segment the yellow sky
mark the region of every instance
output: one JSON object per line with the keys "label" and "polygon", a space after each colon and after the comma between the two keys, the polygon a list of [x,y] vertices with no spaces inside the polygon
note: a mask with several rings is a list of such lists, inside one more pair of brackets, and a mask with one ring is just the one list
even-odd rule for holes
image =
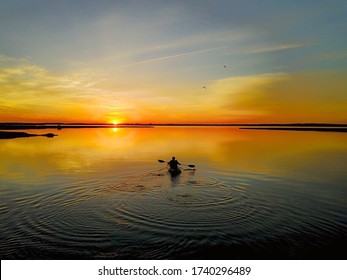
{"label": "yellow sky", "polygon": [[[3,40],[0,46],[0,122],[90,122],[187,123],[240,123],[323,122],[347,123],[347,66],[346,37],[341,34],[347,20],[343,12],[347,7],[337,0],[327,6],[321,1],[310,3],[295,1],[291,3],[273,3],[267,0],[261,5],[248,5],[234,1],[215,1],[213,6],[203,0],[198,8],[191,0],[181,4],[173,3],[169,5],[153,0],[144,5],[133,2],[125,4],[86,1],[82,12],[78,3],[47,1],[43,3],[33,0],[14,2],[6,0],[0,4],[0,35]],[[64,19],[52,15],[52,10],[65,15]]]}
{"label": "yellow sky", "polygon": [[25,61],[9,67],[0,69],[1,113],[1,121],[50,121],[73,122],[77,121],[96,122],[179,122],[233,123],[242,122],[346,122],[347,102],[347,95],[345,91],[347,87],[346,73],[339,71],[327,71],[292,73],[293,74],[279,72],[245,76],[234,76],[213,80],[204,84],[204,88],[184,83],[169,86],[166,81],[159,81],[154,84],[132,84],[130,77],[114,81],[105,79],[98,74],[91,71],[76,72],[64,75],[54,75],[43,68]]}

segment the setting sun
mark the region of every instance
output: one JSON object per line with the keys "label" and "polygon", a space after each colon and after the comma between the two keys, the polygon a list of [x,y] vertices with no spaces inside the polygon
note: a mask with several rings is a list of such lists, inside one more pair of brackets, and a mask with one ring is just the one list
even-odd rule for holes
{"label": "setting sun", "polygon": [[[243,1],[214,1],[213,8],[203,0],[197,11],[193,1],[174,2],[169,5],[151,0],[139,10],[138,5],[117,3],[121,1],[89,1],[83,12],[78,4],[71,5],[66,2],[27,0],[25,7],[39,7],[27,10],[15,1],[1,0],[0,13],[13,16],[0,21],[0,122],[72,122],[105,123],[112,125],[158,123],[171,124],[308,123],[347,123],[347,79],[347,40],[342,27],[346,25],[346,17],[340,0],[333,0],[328,11],[322,1],[286,1],[280,4],[268,0],[261,6]],[[64,18],[46,18],[55,8]],[[310,11],[307,16],[303,16],[304,11]],[[278,17],[285,12],[286,18]]]}

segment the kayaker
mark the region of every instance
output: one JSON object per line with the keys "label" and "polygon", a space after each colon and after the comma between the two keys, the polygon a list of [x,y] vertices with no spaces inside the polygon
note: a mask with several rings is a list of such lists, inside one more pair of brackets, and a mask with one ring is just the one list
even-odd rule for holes
{"label": "kayaker", "polygon": [[176,157],[172,157],[172,159],[168,162],[168,166],[169,165],[171,170],[175,170],[175,171],[179,169],[178,165],[182,165],[174,158]]}

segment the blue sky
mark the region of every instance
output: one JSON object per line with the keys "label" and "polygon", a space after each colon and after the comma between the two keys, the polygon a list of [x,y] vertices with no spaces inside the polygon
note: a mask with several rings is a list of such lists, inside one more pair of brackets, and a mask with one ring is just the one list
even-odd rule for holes
{"label": "blue sky", "polygon": [[[347,122],[347,118],[341,105],[347,98],[344,91],[347,62],[347,1],[256,1],[252,0],[206,1],[81,1],[2,0],[0,4],[0,102],[2,110],[0,120],[76,120],[76,113],[86,120],[112,121],[115,117],[122,121],[157,121],[164,118],[170,121],[217,122],[260,121],[327,121]],[[304,115],[302,101],[313,103]],[[330,110],[324,110],[328,106],[333,109],[334,119]],[[288,91],[288,87],[296,92],[291,95]],[[175,116],[166,112],[176,111]],[[282,117],[278,112],[286,112]]]}

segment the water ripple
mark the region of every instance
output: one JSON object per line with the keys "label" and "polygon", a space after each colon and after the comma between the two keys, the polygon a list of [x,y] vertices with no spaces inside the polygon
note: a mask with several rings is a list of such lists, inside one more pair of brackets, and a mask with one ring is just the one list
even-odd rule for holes
{"label": "water ripple", "polygon": [[[223,173],[203,175],[192,172],[184,172],[176,178],[171,178],[165,170],[155,170],[150,172],[138,173],[113,179],[100,181],[90,178],[59,185],[52,189],[48,188],[34,193],[25,188],[15,196],[11,195],[12,189],[3,190],[2,194],[9,198],[0,203],[0,214],[2,218],[2,226],[7,230],[1,234],[1,250],[7,254],[2,257],[19,258],[29,256],[36,258],[43,254],[89,258],[127,258],[137,252],[144,258],[166,258],[180,254],[182,250],[189,251],[196,247],[245,244],[254,244],[256,251],[267,250],[268,242],[287,244],[289,253],[294,255],[307,246],[307,240],[314,239],[323,244],[322,236],[334,236],[341,239],[347,229],[344,209],[334,207],[337,199],[326,197],[319,197],[319,193],[312,193],[305,183],[289,181],[285,179],[261,174]],[[30,253],[34,247],[36,253]]]}

